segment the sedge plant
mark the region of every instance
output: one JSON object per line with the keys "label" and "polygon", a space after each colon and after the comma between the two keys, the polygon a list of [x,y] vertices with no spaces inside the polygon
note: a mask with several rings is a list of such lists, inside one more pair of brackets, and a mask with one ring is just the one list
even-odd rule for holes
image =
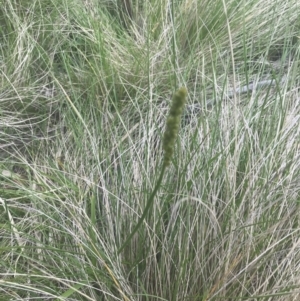
{"label": "sedge plant", "polygon": [[147,202],[143,213],[138,222],[121,247],[118,251],[119,255],[122,251],[129,243],[142,224],[146,217],[148,213],[152,207],[155,196],[161,184],[166,168],[170,165],[174,149],[175,144],[179,129],[181,118],[182,113],[186,102],[187,93],[187,89],[185,87],[181,87],[173,96],[172,102],[168,117],[167,116],[166,126],[163,138],[163,146],[164,154],[163,163],[159,177],[155,186]]}

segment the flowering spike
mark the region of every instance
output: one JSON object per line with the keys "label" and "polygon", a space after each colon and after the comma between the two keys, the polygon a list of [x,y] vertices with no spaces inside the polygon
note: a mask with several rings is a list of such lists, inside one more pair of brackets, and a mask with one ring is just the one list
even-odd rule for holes
{"label": "flowering spike", "polygon": [[172,103],[166,123],[166,127],[163,139],[163,143],[164,157],[163,166],[166,167],[170,164],[176,139],[177,137],[181,119],[181,115],[186,101],[187,91],[186,87],[181,87],[173,96]]}

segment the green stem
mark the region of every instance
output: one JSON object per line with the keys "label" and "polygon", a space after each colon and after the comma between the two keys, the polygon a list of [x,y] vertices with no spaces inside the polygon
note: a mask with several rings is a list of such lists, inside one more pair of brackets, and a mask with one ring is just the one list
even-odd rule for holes
{"label": "green stem", "polygon": [[166,166],[164,164],[163,166],[160,175],[158,179],[155,187],[150,196],[148,200],[145,208],[142,215],[139,220],[138,222],[132,231],[129,235],[124,243],[118,251],[118,253],[119,255],[130,242],[135,233],[136,233],[145,219],[148,213],[152,207],[153,205],[155,196],[161,184],[165,170]]}

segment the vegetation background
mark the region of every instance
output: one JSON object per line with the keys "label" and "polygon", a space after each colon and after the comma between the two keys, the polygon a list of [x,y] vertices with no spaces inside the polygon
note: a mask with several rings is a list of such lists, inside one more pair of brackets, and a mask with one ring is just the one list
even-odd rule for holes
{"label": "vegetation background", "polygon": [[[0,300],[206,300],[300,300],[299,208],[300,193],[299,142],[299,53],[300,3],[296,0],[62,0],[0,0],[0,269]],[[171,96],[181,85],[188,89],[188,102],[172,160],[154,200],[153,208],[129,244],[123,250],[124,243],[141,216],[161,170],[163,159],[161,141]],[[266,78],[274,80],[275,85],[242,96],[237,93],[231,98],[225,96],[237,88]],[[212,99],[216,105],[206,106]]]}

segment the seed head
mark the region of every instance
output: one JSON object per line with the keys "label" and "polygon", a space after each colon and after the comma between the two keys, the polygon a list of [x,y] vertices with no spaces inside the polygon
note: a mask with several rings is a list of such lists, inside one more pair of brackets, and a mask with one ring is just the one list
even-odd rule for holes
{"label": "seed head", "polygon": [[180,124],[181,119],[181,115],[186,101],[187,91],[186,87],[182,87],[173,95],[171,107],[167,119],[166,123],[166,127],[163,139],[164,161],[163,163],[164,167],[169,166],[173,153],[174,146],[176,141]]}

